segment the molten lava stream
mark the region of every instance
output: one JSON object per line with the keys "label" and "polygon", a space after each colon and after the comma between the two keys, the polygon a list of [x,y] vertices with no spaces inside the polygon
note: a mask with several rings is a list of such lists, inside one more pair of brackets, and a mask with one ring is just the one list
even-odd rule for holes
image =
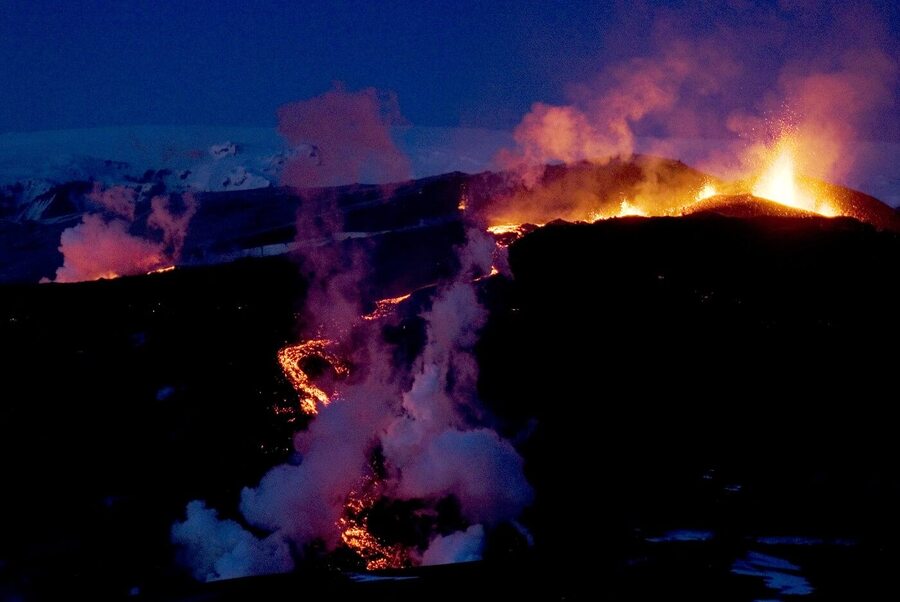
{"label": "molten lava stream", "polygon": [[368,570],[393,569],[406,567],[410,565],[409,551],[402,545],[385,545],[370,533],[368,525],[368,514],[381,494],[382,480],[370,476],[365,478],[362,486],[349,494],[345,503],[343,516],[338,521],[342,541],[364,561]]}
{"label": "molten lava stream", "polygon": [[376,301],[376,308],[371,312],[362,316],[362,320],[371,321],[386,317],[392,313],[398,304],[410,298],[413,293],[408,293],[401,296],[383,299]]}
{"label": "molten lava stream", "polygon": [[[368,525],[368,514],[381,495],[383,480],[372,475],[365,477],[360,487],[350,492],[345,500],[343,514],[337,523],[342,542],[364,561],[368,570],[375,570],[408,567],[411,563],[409,550],[400,544],[390,545],[384,544],[371,534]],[[331,402],[334,393],[330,394],[313,383],[311,378],[304,368],[304,363],[313,358],[324,360],[334,371],[336,377],[343,378],[349,374],[349,367],[346,362],[327,349],[334,344],[329,339],[311,339],[298,344],[285,346],[277,352],[277,358],[282,370],[300,397],[300,410],[309,415],[317,415],[319,405],[326,406]],[[411,297],[411,293],[400,296],[378,300],[374,311],[360,317],[364,320],[369,321],[383,318],[391,314],[400,303]],[[499,272],[492,266],[491,274],[475,279],[476,281],[493,276]]]}
{"label": "molten lava stream", "polygon": [[300,407],[303,412],[309,415],[315,415],[318,411],[318,405],[327,406],[331,400],[331,395],[314,384],[303,367],[303,363],[310,358],[317,357],[328,363],[338,377],[345,377],[349,372],[349,366],[336,355],[328,351],[327,347],[331,345],[331,341],[324,339],[312,339],[299,344],[286,346],[278,351],[277,356],[278,361],[284,373],[300,397]]}

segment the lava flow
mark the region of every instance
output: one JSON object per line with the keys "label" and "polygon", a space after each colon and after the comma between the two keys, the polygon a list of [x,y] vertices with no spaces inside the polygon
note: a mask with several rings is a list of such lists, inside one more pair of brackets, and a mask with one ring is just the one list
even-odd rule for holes
{"label": "lava flow", "polygon": [[331,395],[319,387],[313,384],[304,364],[311,358],[319,358],[325,361],[331,368],[337,377],[345,377],[349,372],[349,366],[335,354],[328,351],[331,341],[324,339],[313,339],[297,344],[284,347],[278,351],[277,356],[278,361],[284,373],[300,397],[300,408],[305,414],[312,415],[318,414],[318,405],[327,406],[331,401]]}
{"label": "lava flow", "polygon": [[[487,229],[503,247],[552,219],[546,206],[558,207],[566,220],[593,222],[600,220],[632,216],[645,217],[678,217],[702,211],[717,211],[726,214],[733,210],[758,215],[833,216],[848,215],[877,224],[877,218],[842,200],[833,187],[799,175],[800,159],[800,146],[790,134],[783,134],[776,143],[762,150],[762,159],[757,155],[754,164],[758,166],[752,173],[732,182],[725,182],[712,177],[703,180],[700,173],[679,180],[665,173],[676,171],[673,167],[652,159],[636,157],[621,163],[605,176],[621,183],[605,189],[592,187],[594,182],[582,165],[582,176],[576,175],[565,184],[542,184],[527,192],[517,191],[508,205],[509,209],[496,215]],[[621,165],[642,170],[642,182],[672,178],[669,185],[658,187],[630,184],[628,171]]]}
{"label": "lava flow", "polygon": [[175,270],[174,264],[169,266],[161,267],[147,272],[147,275],[155,274],[164,273],[170,272]]}
{"label": "lava flow", "polygon": [[[385,544],[372,534],[369,528],[368,519],[371,510],[383,493],[384,480],[373,473],[363,478],[360,485],[349,493],[344,501],[343,512],[336,525],[340,533],[341,541],[364,562],[368,570],[391,569],[411,566],[410,549],[400,544]],[[343,378],[349,374],[349,365],[329,349],[333,344],[329,339],[311,339],[298,344],[286,346],[278,351],[277,358],[284,373],[299,395],[301,411],[308,415],[317,415],[319,406],[327,406],[338,392],[329,393],[312,382],[308,362],[315,357],[328,364],[338,378]],[[362,320],[371,321],[386,317],[392,313],[400,303],[410,298],[412,293],[378,300],[374,312],[360,316]],[[496,275],[498,271],[493,265],[490,273],[473,281],[477,281]]]}
{"label": "lava flow", "polygon": [[408,293],[403,295],[376,301],[376,308],[371,312],[362,316],[362,320],[371,321],[383,318],[391,314],[398,304],[410,298],[412,293]]}
{"label": "lava flow", "polygon": [[343,543],[356,552],[365,563],[368,570],[400,568],[409,566],[410,560],[407,549],[399,545],[387,545],[380,542],[369,532],[368,513],[381,495],[382,481],[370,476],[364,479],[362,486],[349,494],[344,506],[344,515],[337,521]]}

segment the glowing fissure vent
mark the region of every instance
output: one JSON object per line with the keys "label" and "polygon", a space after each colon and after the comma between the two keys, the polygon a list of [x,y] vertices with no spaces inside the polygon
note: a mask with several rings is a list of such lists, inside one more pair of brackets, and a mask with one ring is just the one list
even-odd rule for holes
{"label": "glowing fissure vent", "polygon": [[699,201],[707,199],[717,195],[718,193],[716,187],[712,183],[707,182],[703,186],[698,192],[696,197],[696,201]]}
{"label": "glowing fissure vent", "polygon": [[628,199],[623,199],[620,204],[620,208],[617,217],[636,216],[644,217],[648,216],[648,213],[630,202]]}
{"label": "glowing fissure vent", "polygon": [[769,163],[756,181],[752,189],[752,195],[790,207],[831,217],[839,213],[828,200],[819,198],[800,186],[797,179],[795,153],[795,146],[789,138],[783,137],[772,149]]}
{"label": "glowing fissure vent", "polygon": [[161,267],[147,272],[148,275],[153,274],[164,273],[174,271],[176,266],[172,265],[169,266]]}

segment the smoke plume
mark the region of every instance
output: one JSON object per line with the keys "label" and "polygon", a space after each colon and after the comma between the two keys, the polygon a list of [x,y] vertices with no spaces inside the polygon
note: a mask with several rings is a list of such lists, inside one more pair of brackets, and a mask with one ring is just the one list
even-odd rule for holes
{"label": "smoke plume", "polygon": [[64,258],[63,264],[56,272],[55,282],[75,282],[117,277],[124,275],[144,273],[163,266],[166,260],[158,244],[129,233],[129,223],[119,219],[108,220],[97,214],[83,216],[81,223],[64,231],[61,236],[59,249]]}
{"label": "smoke plume", "polygon": [[136,223],[137,195],[133,189],[117,186],[104,190],[97,185],[88,198],[99,211],[84,215],[80,223],[64,231],[61,236],[59,249],[63,256],[63,265],[56,271],[55,282],[76,282],[140,274],[171,265],[179,260],[188,225],[196,210],[196,201],[192,195],[186,194],[175,200],[167,196],[155,196],[150,201],[150,212],[147,217],[144,235],[138,234],[141,230]]}
{"label": "smoke plume", "polygon": [[[299,464],[284,464],[271,469],[256,486],[242,490],[240,508],[247,525],[270,534],[263,539],[255,538],[248,530],[236,531],[236,524],[218,520],[195,501],[189,507],[186,521],[173,527],[173,541],[182,547],[195,575],[213,579],[235,575],[218,570],[223,563],[231,570],[238,566],[247,575],[282,567],[269,561],[277,540],[301,552],[316,541],[332,549],[341,543],[339,523],[349,496],[371,478],[371,453],[380,448],[384,457],[383,495],[396,500],[416,500],[429,507],[450,496],[457,501],[463,518],[469,523],[464,533],[436,535],[424,551],[411,550],[412,558],[424,553],[423,561],[434,562],[477,558],[486,528],[517,518],[532,499],[532,491],[524,477],[522,460],[512,445],[490,429],[477,400],[475,385],[478,369],[471,352],[486,316],[478,301],[469,274],[465,269],[457,280],[442,288],[425,314],[428,341],[412,368],[392,366],[392,355],[373,329],[367,342],[354,353],[353,364],[360,366],[361,377],[346,384],[332,403],[322,408],[307,430],[296,434],[294,448],[303,458]],[[473,232],[470,243],[460,251],[463,265],[473,269],[484,260],[484,235]],[[265,552],[257,562],[231,562],[247,550]]]}
{"label": "smoke plume", "polygon": [[88,196],[88,199],[94,203],[101,211],[104,210],[118,217],[123,218],[129,222],[133,221],[135,217],[136,197],[136,193],[134,189],[122,186],[115,186],[105,189],[98,183],[95,183],[93,190]]}
{"label": "smoke plume", "polygon": [[371,87],[357,92],[348,92],[338,87],[317,97],[283,106],[278,111],[278,132],[293,146],[303,145],[309,151],[296,155],[285,165],[282,175],[283,184],[297,188],[323,187],[363,182],[368,183],[382,183],[395,182],[408,179],[411,173],[410,161],[398,148],[391,137],[390,126],[402,123],[396,98],[389,94],[381,94]]}
{"label": "smoke plume", "polygon": [[[172,539],[197,578],[210,580],[284,570],[316,550],[340,547],[349,499],[416,500],[422,516],[437,516],[440,502],[452,499],[466,525],[459,533],[435,532],[405,551],[408,561],[441,562],[479,557],[483,539],[494,525],[517,518],[532,499],[532,489],[524,478],[523,463],[514,447],[490,429],[491,421],[476,397],[477,365],[472,352],[487,313],[478,300],[472,280],[489,273],[496,244],[481,231],[471,230],[466,244],[459,249],[459,275],[438,287],[428,310],[423,312],[426,344],[411,365],[395,365],[393,349],[382,340],[379,324],[360,320],[361,296],[370,266],[362,246],[341,244],[342,214],[333,193],[301,189],[377,173],[376,179],[407,177],[408,163],[391,142],[383,106],[373,89],[354,94],[336,90],[314,99],[290,105],[279,112],[280,130],[292,143],[313,143],[322,160],[310,165],[305,159],[285,167],[284,183],[297,188],[303,202],[297,218],[297,238],[302,248],[301,269],[309,281],[305,310],[307,335],[330,339],[351,364],[350,374],[328,406],[321,407],[307,429],[294,434],[293,448],[300,461],[275,466],[256,485],[242,490],[239,507],[242,523],[221,520],[200,502],[189,504],[185,521],[173,526]],[[294,550],[285,565],[281,551]],[[381,469],[373,469],[374,457],[380,457]]]}

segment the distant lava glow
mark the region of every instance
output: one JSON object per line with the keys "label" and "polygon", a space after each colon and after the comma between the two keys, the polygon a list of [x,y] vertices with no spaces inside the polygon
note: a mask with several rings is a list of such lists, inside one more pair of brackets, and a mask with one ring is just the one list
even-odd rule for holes
{"label": "distant lava glow", "polygon": [[752,195],[791,207],[830,217],[839,214],[830,202],[816,197],[798,184],[795,157],[796,153],[795,146],[788,137],[783,137],[771,151],[770,159],[766,168],[757,179],[752,189]]}

